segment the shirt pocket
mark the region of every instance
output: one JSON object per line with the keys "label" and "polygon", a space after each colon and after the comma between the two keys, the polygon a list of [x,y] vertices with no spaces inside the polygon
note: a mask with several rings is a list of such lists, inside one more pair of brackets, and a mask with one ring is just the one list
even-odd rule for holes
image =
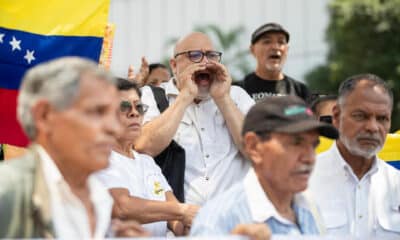
{"label": "shirt pocket", "polygon": [[188,145],[195,144],[196,142],[196,137],[195,139],[196,133],[193,131],[195,130],[193,122],[189,117],[185,114],[180,122],[176,133],[173,139],[181,145]]}
{"label": "shirt pocket", "polygon": [[328,206],[321,206],[321,214],[326,227],[326,229],[329,234],[338,235],[342,235],[346,233],[348,225],[348,219],[345,206],[343,203],[338,202],[334,201]]}
{"label": "shirt pocket", "polygon": [[396,236],[400,239],[400,203],[396,206],[392,205],[387,207],[381,206],[377,206],[377,219],[378,225],[376,235],[379,236],[386,237],[390,237],[391,235]]}

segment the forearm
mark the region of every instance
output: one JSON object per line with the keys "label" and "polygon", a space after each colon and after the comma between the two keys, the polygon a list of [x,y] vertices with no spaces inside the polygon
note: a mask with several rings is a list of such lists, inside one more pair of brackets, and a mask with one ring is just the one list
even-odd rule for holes
{"label": "forearm", "polygon": [[130,219],[135,220],[142,224],[154,222],[159,221],[171,221],[176,220],[181,221],[184,217],[182,209],[179,203],[170,201],[156,201],[143,199],[136,197],[127,197],[123,199],[116,200],[115,205],[113,211],[113,216],[123,219]]}
{"label": "forearm", "polygon": [[190,98],[185,97],[182,93],[177,98],[174,103],[169,106],[163,113],[151,121],[147,123],[142,127],[142,131],[140,136],[135,142],[135,149],[139,152],[143,152],[154,157],[156,156],[168,146],[176,132],[187,107],[191,102]]}
{"label": "forearm", "polygon": [[242,152],[241,141],[241,131],[244,119],[244,115],[236,105],[232,99],[229,95],[224,96],[218,99],[214,99],[215,102],[218,107],[224,118],[229,131],[233,139],[235,144],[240,151]]}

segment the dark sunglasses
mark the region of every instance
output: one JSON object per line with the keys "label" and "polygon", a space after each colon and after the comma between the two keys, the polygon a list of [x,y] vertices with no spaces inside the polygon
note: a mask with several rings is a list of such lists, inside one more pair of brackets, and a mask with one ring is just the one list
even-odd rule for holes
{"label": "dark sunglasses", "polygon": [[332,116],[328,115],[324,115],[319,117],[319,121],[332,124]]}
{"label": "dark sunglasses", "polygon": [[[121,101],[120,104],[120,111],[123,113],[130,113],[132,111],[133,107],[132,103],[128,101]],[[148,105],[142,103],[138,103],[136,104],[135,105],[135,109],[140,115],[144,115],[147,111],[149,107]]]}
{"label": "dark sunglasses", "polygon": [[217,61],[215,62],[220,62],[221,60],[222,53],[217,51],[208,51],[204,52],[199,50],[195,50],[191,51],[188,51],[182,52],[175,54],[175,58],[179,56],[185,54],[189,59],[191,61],[195,63],[199,63],[203,60],[204,56],[206,56],[208,60]]}

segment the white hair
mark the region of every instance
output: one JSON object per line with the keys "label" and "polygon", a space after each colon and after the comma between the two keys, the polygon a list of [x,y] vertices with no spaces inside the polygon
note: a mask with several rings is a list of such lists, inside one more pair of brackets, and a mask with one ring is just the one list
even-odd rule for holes
{"label": "white hair", "polygon": [[36,137],[37,131],[32,113],[32,107],[40,100],[46,100],[54,107],[59,110],[65,109],[71,105],[77,96],[79,89],[79,83],[82,75],[86,73],[90,73],[102,80],[115,84],[115,80],[111,74],[100,68],[93,61],[77,57],[65,57],[40,64],[30,69],[25,75],[22,82],[19,93],[17,107],[17,117],[28,138],[32,140]]}

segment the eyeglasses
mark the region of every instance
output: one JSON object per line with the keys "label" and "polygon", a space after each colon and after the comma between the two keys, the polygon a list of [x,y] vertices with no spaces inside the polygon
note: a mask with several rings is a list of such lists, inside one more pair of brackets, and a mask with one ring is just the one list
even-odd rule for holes
{"label": "eyeglasses", "polygon": [[209,51],[203,52],[199,50],[195,50],[191,51],[187,51],[178,53],[174,55],[175,59],[177,56],[185,54],[189,59],[190,60],[195,63],[199,63],[203,60],[204,56],[206,56],[208,60],[217,61],[215,62],[220,62],[221,60],[222,53],[217,51]]}
{"label": "eyeglasses", "polygon": [[[128,101],[121,101],[120,104],[120,111],[123,113],[128,113],[132,111],[133,107],[132,103]],[[144,115],[147,111],[149,107],[148,105],[142,103],[138,103],[134,105],[135,109],[140,115]]]}

